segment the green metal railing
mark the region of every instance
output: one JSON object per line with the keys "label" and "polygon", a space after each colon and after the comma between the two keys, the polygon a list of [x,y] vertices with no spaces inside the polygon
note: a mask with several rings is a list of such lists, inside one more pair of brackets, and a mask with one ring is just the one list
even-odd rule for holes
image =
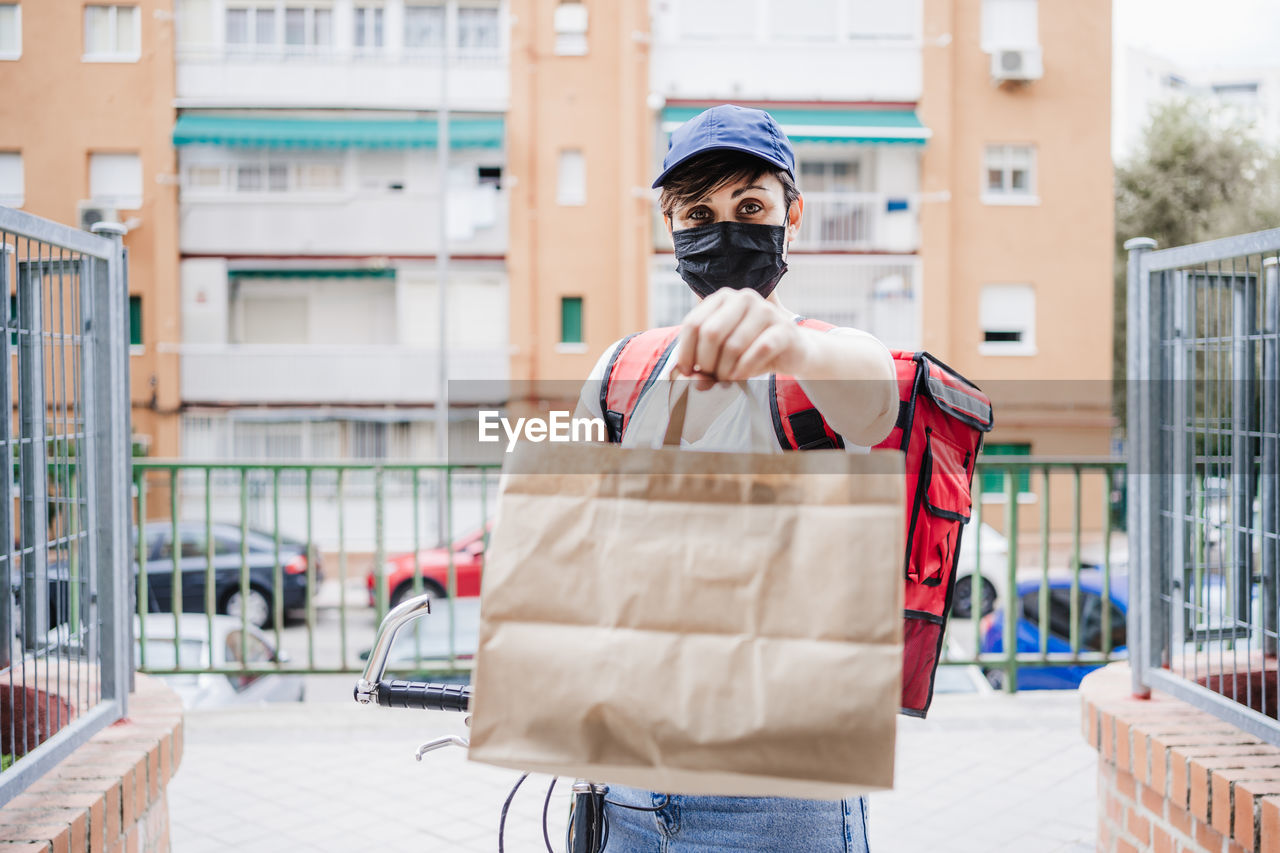
{"label": "green metal railing", "polygon": [[[477,598],[458,598],[457,554],[452,546],[430,552],[459,534],[484,529],[496,494],[498,464],[300,463],[205,463],[182,461],[136,460],[134,466],[137,565],[138,615],[162,605],[153,594],[157,572],[167,576],[171,593],[163,612],[172,615],[172,660],[159,661],[143,618],[138,633],[138,668],[152,673],[251,676],[283,671],[310,674],[356,674],[364,668],[361,659],[390,603],[386,566],[391,552],[411,553],[413,594],[425,592],[423,555],[445,561],[443,613],[447,643],[432,650],[415,634],[411,670],[436,675],[465,673],[471,666],[470,649],[459,647],[459,607],[474,617]],[[975,618],[951,621],[950,634],[971,639],[973,654],[951,654],[943,664],[978,666],[999,676],[1005,690],[1016,691],[1022,667],[1101,665],[1116,657],[1111,628],[1124,614],[1115,610],[1108,595],[1102,596],[1099,647],[1087,648],[1081,635],[1083,546],[1086,536],[1097,551],[1103,591],[1113,588],[1111,503],[1125,463],[1105,458],[986,457],[978,459],[972,517],[963,535],[980,543],[985,504],[1002,505],[1007,548],[1002,565],[983,566],[994,558],[976,547],[970,585]],[[307,593],[302,607],[289,614],[282,595],[272,595],[269,638],[276,649],[302,656],[296,660],[240,661],[217,666],[209,659],[186,663],[181,652],[183,625],[190,631],[191,614],[183,614],[182,585],[196,581],[205,587],[197,622],[203,621],[202,639],[212,650],[217,633],[212,613],[225,607],[228,570],[236,573],[230,584],[245,603],[267,563],[274,591],[284,589],[286,559],[302,543]],[[1069,577],[1068,652],[1050,652],[1050,581]],[[1017,584],[1037,579],[1039,649],[1018,653],[1015,631],[1025,609]],[[983,652],[982,585],[981,578],[1006,591],[995,599],[1004,621],[999,651]],[[1069,491],[1069,528],[1052,530],[1051,494]],[[1100,502],[1097,523],[1084,530],[1082,510],[1086,488],[1096,488]],[[1002,491],[978,498],[984,472],[1000,472]],[[1019,533],[1023,504],[1039,510],[1038,531]],[[249,608],[242,605],[237,635],[242,650],[252,629]],[[218,554],[219,534],[238,534],[238,555]],[[1069,533],[1068,554],[1055,558],[1051,540]],[[318,586],[317,565],[323,552],[329,565],[325,587]],[[352,582],[372,576],[372,594],[352,589]],[[162,492],[164,510],[156,521],[150,497]],[[1022,552],[1026,535],[1038,535],[1038,551]],[[183,556],[184,535],[196,542],[189,556]],[[250,546],[270,539],[265,553]],[[1018,491],[1030,474],[1030,491]],[[173,546],[161,555],[165,537]],[[459,524],[461,502],[468,510]]]}
{"label": "green metal railing", "polygon": [[[500,465],[492,464],[322,463],[206,463],[171,460],[134,460],[135,564],[146,568],[136,572],[137,668],[151,673],[254,676],[283,671],[311,674],[360,673],[359,644],[371,645],[376,627],[390,607],[386,573],[390,540],[412,556],[411,594],[425,592],[422,560],[425,547],[439,547],[456,539],[455,498],[460,480],[474,503],[476,528],[487,519]],[[238,662],[215,664],[216,613],[226,614],[230,597],[239,593],[238,649],[250,648],[250,594],[264,591],[271,607],[267,636],[276,650],[291,653],[305,645],[304,660],[249,660],[243,651]],[[422,653],[415,633],[414,670],[454,674],[469,668],[469,653],[458,651],[456,554],[452,547],[442,548],[447,563],[443,586],[448,646],[444,653]],[[303,559],[305,582],[301,608],[286,612],[286,561],[292,552]],[[317,598],[322,589],[317,572],[324,551],[336,562],[330,620],[319,619]],[[171,662],[155,663],[157,645],[148,636],[147,612],[172,614],[173,627],[160,644],[172,648]],[[362,493],[367,529],[352,548],[352,486]],[[204,586],[201,609],[184,615],[183,586],[193,582]],[[388,530],[388,500],[412,515],[406,529]],[[204,641],[200,661],[190,662],[183,657],[183,639]],[[430,503],[439,510],[434,527],[423,518],[425,491],[444,496]],[[157,519],[150,511],[149,496],[166,490],[166,512]],[[372,576],[371,604],[351,588],[351,582]],[[154,577],[163,574],[169,582],[167,602],[156,594]],[[238,556],[218,551],[227,538],[238,539]],[[187,615],[203,622],[202,636],[195,638]],[[368,560],[367,571],[352,573],[355,560]],[[271,547],[252,547],[268,539]],[[359,613],[362,625],[350,624]]]}
{"label": "green metal railing", "polygon": [[[998,674],[1004,690],[1016,693],[1020,668],[1102,665],[1125,655],[1112,647],[1112,622],[1124,623],[1125,615],[1113,606],[1112,501],[1125,467],[1125,461],[1111,458],[981,457],[977,460],[971,518],[964,535],[977,537],[983,523],[984,505],[996,498],[990,494],[979,496],[984,472],[999,472],[1002,486],[997,500],[1003,504],[1003,527],[1008,541],[1004,565],[998,568],[1005,592],[994,602],[1003,619],[998,651],[983,652],[985,619],[981,615],[981,595],[976,578],[994,577],[984,572],[982,548],[975,548],[971,599],[975,612],[970,624],[952,621],[949,633],[972,631],[973,654],[951,655],[941,662],[947,665],[974,665]],[[1095,564],[1100,572],[1099,641],[1097,649],[1082,648],[1081,571]],[[1054,480],[1065,480],[1070,492],[1069,550],[1064,565],[1051,560],[1051,497]],[[1049,652],[1052,619],[1051,583],[1069,581],[1068,630],[1068,652]],[[1086,563],[1081,552],[1084,533],[1082,508],[1086,479],[1095,480],[1101,499],[1096,537],[1097,563]],[[1017,593],[1020,583],[1035,582],[1037,648],[1034,652],[1018,652],[1017,629],[1026,616],[1024,598]],[[1038,560],[1029,561],[1020,546],[1022,539],[1020,505],[1024,501],[1038,506]],[[1017,483],[1028,474],[1033,492],[1020,492]]]}

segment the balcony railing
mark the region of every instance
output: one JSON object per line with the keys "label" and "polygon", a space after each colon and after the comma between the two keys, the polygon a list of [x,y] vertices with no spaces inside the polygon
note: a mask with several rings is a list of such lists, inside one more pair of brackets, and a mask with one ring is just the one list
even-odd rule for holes
{"label": "balcony railing", "polygon": [[[183,191],[180,238],[182,252],[196,254],[314,254],[417,255],[434,253],[441,208],[438,195],[412,192],[391,193],[333,192],[252,193]],[[450,196],[450,250],[457,254],[503,255],[507,249],[508,200],[507,193],[474,191]]]}
{"label": "balcony railing", "polygon": [[[836,324],[870,331],[891,347],[908,350],[918,348],[920,339],[920,263],[916,256],[870,255],[834,255],[791,254],[788,270],[778,287],[779,297],[787,307],[801,314]],[[650,317],[652,326],[677,325],[694,305],[696,297],[674,270],[676,264],[671,255],[656,255],[650,284]]]}
{"label": "balcony railing", "polygon": [[[919,198],[915,193],[896,194],[877,192],[805,192],[801,230],[790,249],[800,252],[870,252],[903,253],[916,252],[919,247]],[[662,213],[655,202],[654,209],[655,248],[670,251],[671,242],[663,223]]]}
{"label": "balcony railing", "polygon": [[[437,357],[435,349],[398,346],[244,345],[234,344],[185,344],[175,347],[181,356],[183,398],[187,403],[230,404],[431,404],[437,399]],[[450,380],[471,380],[463,386],[494,399],[464,401],[470,403],[502,402],[505,398],[505,383],[509,374],[509,353],[503,348],[449,350]]]}
{"label": "balcony railing", "polygon": [[[434,109],[441,93],[441,52],[437,49],[372,51],[319,47],[266,45],[262,46],[184,47],[177,53],[176,88],[179,107],[264,106],[299,108],[349,108]],[[448,103],[453,110],[505,111],[509,97],[509,62],[505,51],[492,49],[452,50],[448,55]]]}
{"label": "balcony railing", "polygon": [[909,252],[919,249],[917,198],[910,194],[895,195],[884,193],[805,193],[804,198],[805,205],[800,232],[792,246],[796,251],[872,251]]}

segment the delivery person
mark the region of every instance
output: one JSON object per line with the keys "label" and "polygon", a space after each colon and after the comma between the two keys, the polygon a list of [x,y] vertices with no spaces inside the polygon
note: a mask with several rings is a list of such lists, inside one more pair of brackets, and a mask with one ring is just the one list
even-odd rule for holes
{"label": "delivery person", "polygon": [[[674,246],[678,273],[701,300],[684,318],[675,347],[655,366],[656,377],[692,376],[699,393],[690,394],[682,443],[685,448],[743,452],[751,447],[750,418],[770,418],[767,382],[751,382],[747,396],[733,382],[775,373],[795,376],[828,425],[841,435],[848,450],[860,453],[888,436],[897,415],[898,391],[892,357],[880,340],[862,331],[838,327],[824,332],[801,327],[774,290],[787,269],[787,247],[799,231],[804,204],[795,182],[795,158],[791,144],[776,122],[764,111],[723,104],[705,111],[673,131],[663,170],[652,186],[662,188],[660,203]],[[609,853],[702,853],[706,851],[866,851],[866,800],[821,801],[781,798],[677,796],[613,785],[606,801]],[[665,432],[668,393],[647,393],[641,397],[621,437],[624,446],[652,445]],[[600,385],[617,347],[617,342],[604,353],[583,388],[577,415],[601,418]]]}

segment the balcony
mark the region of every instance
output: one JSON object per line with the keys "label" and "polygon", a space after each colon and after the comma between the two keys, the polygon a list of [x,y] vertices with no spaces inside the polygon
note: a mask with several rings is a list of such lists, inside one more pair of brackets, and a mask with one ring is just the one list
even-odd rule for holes
{"label": "balcony", "polygon": [[[805,316],[871,332],[891,348],[913,350],[920,346],[920,263],[916,256],[856,255],[792,255],[789,259],[789,270],[778,286],[779,297],[788,308]],[[674,263],[670,255],[655,255],[650,284],[650,316],[653,327],[678,324],[697,300],[693,293],[674,271]]]}
{"label": "balcony", "polygon": [[655,39],[650,70],[650,90],[672,100],[807,102],[918,102],[922,91],[922,54],[918,39],[863,38],[855,42],[777,42],[757,46],[761,56],[767,56],[767,61],[744,61],[750,54],[739,41],[671,40]]}
{"label": "balcony", "polygon": [[806,193],[804,197],[805,206],[800,232],[792,246],[793,251],[828,251],[913,252],[919,249],[918,202],[916,197],[908,195],[895,196],[883,193]]}
{"label": "balcony", "polygon": [[[239,193],[196,194],[184,191],[181,206],[180,247],[184,254],[315,255],[429,255],[438,250],[440,204],[438,195],[410,193]],[[502,256],[507,250],[508,199],[504,191],[480,192],[464,190],[450,197],[450,251],[457,254]]]}
{"label": "balcony", "polygon": [[[401,346],[365,346],[182,344],[176,348],[181,356],[181,377],[184,402],[200,404],[279,405],[354,405],[373,404],[422,405],[434,403],[438,394],[436,350]],[[469,399],[454,402],[496,403],[505,401],[509,374],[509,354],[504,348],[483,349],[452,349],[448,355],[452,398],[463,392]]]}
{"label": "balcony", "polygon": [[[303,49],[270,45],[250,48],[183,48],[178,52],[176,70],[177,105],[181,108],[215,107],[413,109],[436,109],[441,97],[441,53],[380,52],[375,54],[333,49]],[[509,64],[505,52],[490,50],[449,53],[447,100],[453,110],[505,112],[509,101]]]}

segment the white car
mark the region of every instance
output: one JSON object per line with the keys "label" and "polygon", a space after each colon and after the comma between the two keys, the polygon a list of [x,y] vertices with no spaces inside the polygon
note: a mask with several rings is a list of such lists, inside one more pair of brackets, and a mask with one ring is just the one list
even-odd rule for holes
{"label": "white car", "polygon": [[973,602],[974,578],[978,551],[981,550],[981,576],[978,586],[980,591],[978,619],[993,611],[1007,583],[1008,539],[985,522],[979,526],[967,525],[961,538],[961,548],[956,570],[956,579],[948,625],[948,633],[955,650],[963,657],[969,657],[974,649]]}
{"label": "white car", "polygon": [[[166,682],[181,698],[186,709],[283,701],[302,701],[304,693],[303,677],[296,673],[229,675],[206,673],[163,675],[162,670],[175,667],[174,618],[172,614],[147,614],[143,623],[135,617],[135,662]],[[276,662],[287,663],[288,655],[277,651],[262,632],[250,625],[241,652],[241,619],[217,614],[212,620],[213,646],[209,646],[209,620],[205,614],[181,614],[178,625],[177,664],[181,669],[217,668],[232,669],[244,662],[250,667],[270,667]],[[145,661],[142,645],[143,628],[145,628]]]}

